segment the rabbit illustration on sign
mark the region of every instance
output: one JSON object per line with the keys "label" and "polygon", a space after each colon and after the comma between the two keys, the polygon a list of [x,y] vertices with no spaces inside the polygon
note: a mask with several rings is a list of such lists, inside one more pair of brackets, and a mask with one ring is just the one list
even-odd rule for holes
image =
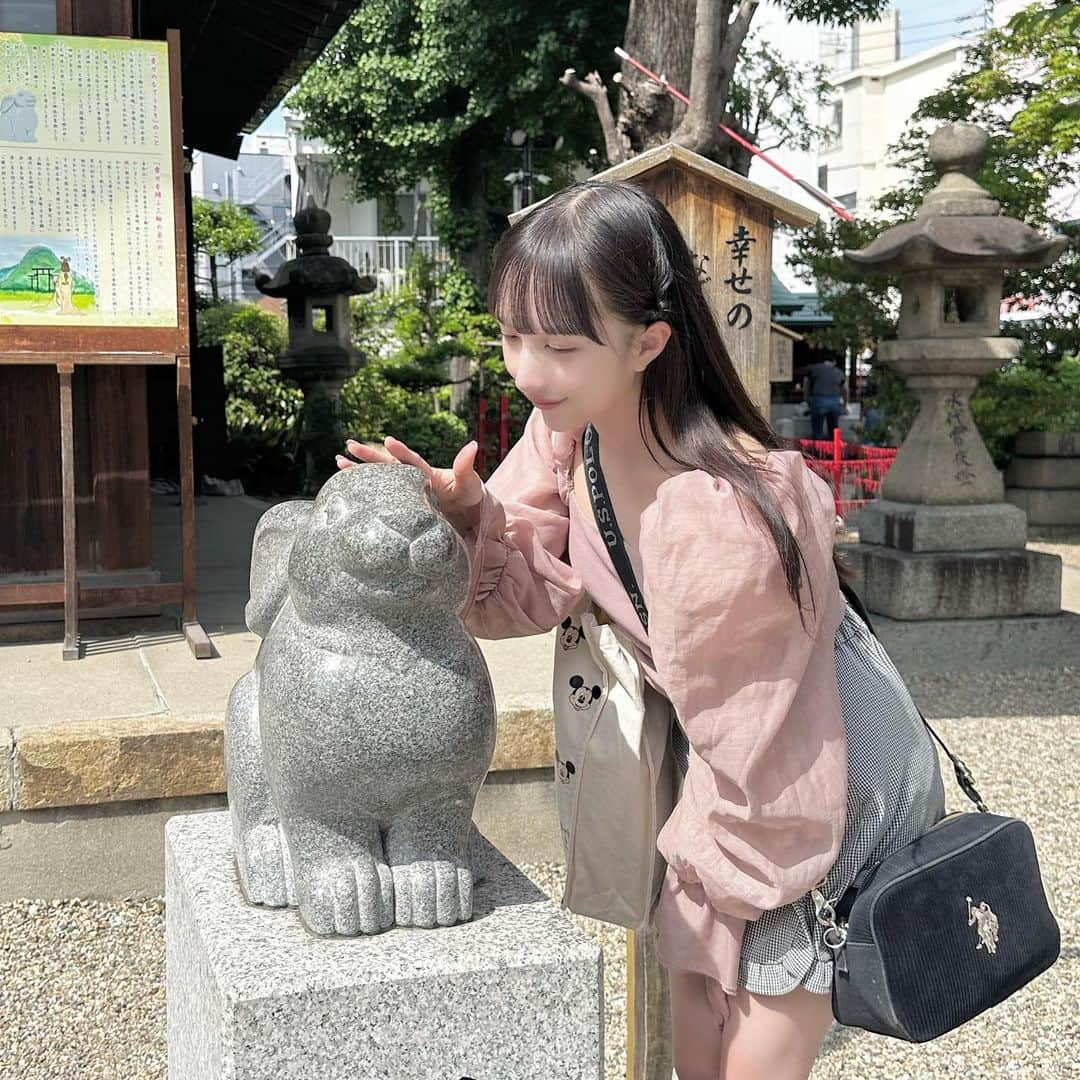
{"label": "rabbit illustration on sign", "polygon": [[22,89],[13,94],[5,96],[0,100],[0,140],[23,142],[35,142],[38,120],[35,95],[30,90]]}
{"label": "rabbit illustration on sign", "polygon": [[225,728],[226,773],[235,852],[242,890],[249,902],[271,906],[297,905],[302,922],[315,934],[368,935],[393,926],[443,926],[471,919],[473,879],[466,857],[474,803],[494,751],[496,716],[492,685],[482,653],[460,619],[471,585],[465,544],[442,514],[422,472],[409,464],[370,464],[340,471],[325,483],[314,500],[276,504],[259,519],[253,541],[247,626],[263,639],[253,668],[238,680],[229,697]]}

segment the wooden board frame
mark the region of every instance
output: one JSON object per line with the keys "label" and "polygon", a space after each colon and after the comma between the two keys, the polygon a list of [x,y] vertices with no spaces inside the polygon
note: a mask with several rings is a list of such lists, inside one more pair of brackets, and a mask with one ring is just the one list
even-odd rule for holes
{"label": "wooden board frame", "polygon": [[[60,380],[60,407],[64,581],[0,585],[0,608],[64,602],[64,660],[79,659],[78,612],[80,603],[102,608],[163,603],[180,603],[180,626],[196,659],[214,656],[211,642],[196,617],[196,596],[189,300],[181,88],[180,30],[169,29],[166,36],[168,62],[176,274],[177,323],[176,327],[5,327],[0,364],[55,364]],[[176,365],[181,497],[181,582],[85,589],[78,585],[75,534],[75,476],[72,389],[73,370],[77,364]]]}

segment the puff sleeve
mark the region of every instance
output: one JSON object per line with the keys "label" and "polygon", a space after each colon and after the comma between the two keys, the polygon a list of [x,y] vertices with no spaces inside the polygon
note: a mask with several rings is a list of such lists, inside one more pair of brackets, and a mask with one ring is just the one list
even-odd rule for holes
{"label": "puff sleeve", "polygon": [[484,485],[481,519],[477,527],[462,535],[469,555],[471,574],[470,598],[460,616],[473,636],[490,639],[530,635],[550,631],[574,608],[584,591],[579,577],[566,560],[569,532],[569,508],[560,494],[552,436],[536,408],[529,415],[522,435]]}
{"label": "puff sleeve", "polygon": [[846,740],[834,667],[833,637],[844,610],[832,560],[834,519],[831,494],[795,454],[773,453],[766,471],[803,552],[803,626],[770,535],[741,507],[729,483],[700,470],[680,474],[662,485],[642,524],[643,589],[650,612],[649,637],[653,660],[692,747],[682,797],[659,836],[658,847],[669,863],[659,925],[666,961],[678,967],[679,933],[700,948],[712,931],[701,922],[719,918],[729,947],[727,961],[711,972],[733,993],[744,921],[796,900],[822,879],[837,858],[844,831],[847,793]]}

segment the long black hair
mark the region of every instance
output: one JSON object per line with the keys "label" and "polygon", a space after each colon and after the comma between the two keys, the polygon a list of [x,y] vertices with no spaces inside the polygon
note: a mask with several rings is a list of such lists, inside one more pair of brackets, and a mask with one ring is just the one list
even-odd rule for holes
{"label": "long black hair", "polygon": [[[517,331],[586,336],[599,344],[600,305],[631,325],[666,320],[673,329],[666,347],[644,370],[638,420],[645,445],[645,417],[663,453],[686,469],[701,469],[730,483],[741,503],[748,505],[774,541],[792,600],[799,605],[804,557],[775,496],[762,478],[762,469],[738,437],[743,432],[768,449],[785,449],[785,444],[755,407],[738,375],[704,295],[691,252],[674,219],[661,202],[637,184],[625,181],[586,180],[563,189],[506,231],[496,245],[488,289],[488,311]],[[664,418],[675,444],[669,448],[658,429],[657,414]],[[539,331],[531,327],[530,304],[541,322]],[[838,575],[850,575],[833,553]]]}

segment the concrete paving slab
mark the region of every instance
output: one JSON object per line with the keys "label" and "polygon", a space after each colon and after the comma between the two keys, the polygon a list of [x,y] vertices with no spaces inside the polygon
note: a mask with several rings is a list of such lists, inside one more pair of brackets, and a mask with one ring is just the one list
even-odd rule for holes
{"label": "concrete paving slab", "polygon": [[147,669],[132,639],[126,638],[114,643],[118,646],[107,651],[89,653],[76,662],[62,660],[60,647],[55,642],[0,646],[0,720],[5,726],[18,727],[47,722],[76,721],[127,716],[141,716],[164,711],[165,707],[155,689]]}
{"label": "concrete paving slab", "polygon": [[5,727],[0,729],[0,812],[10,809],[12,801],[13,782],[12,771],[13,743],[12,730]]}
{"label": "concrete paving slab", "polygon": [[245,629],[213,633],[212,640],[218,655],[210,659],[196,660],[184,638],[177,637],[145,645],[141,651],[170,713],[191,716],[211,715],[223,716],[229,693],[236,681],[252,666],[261,639]]}

